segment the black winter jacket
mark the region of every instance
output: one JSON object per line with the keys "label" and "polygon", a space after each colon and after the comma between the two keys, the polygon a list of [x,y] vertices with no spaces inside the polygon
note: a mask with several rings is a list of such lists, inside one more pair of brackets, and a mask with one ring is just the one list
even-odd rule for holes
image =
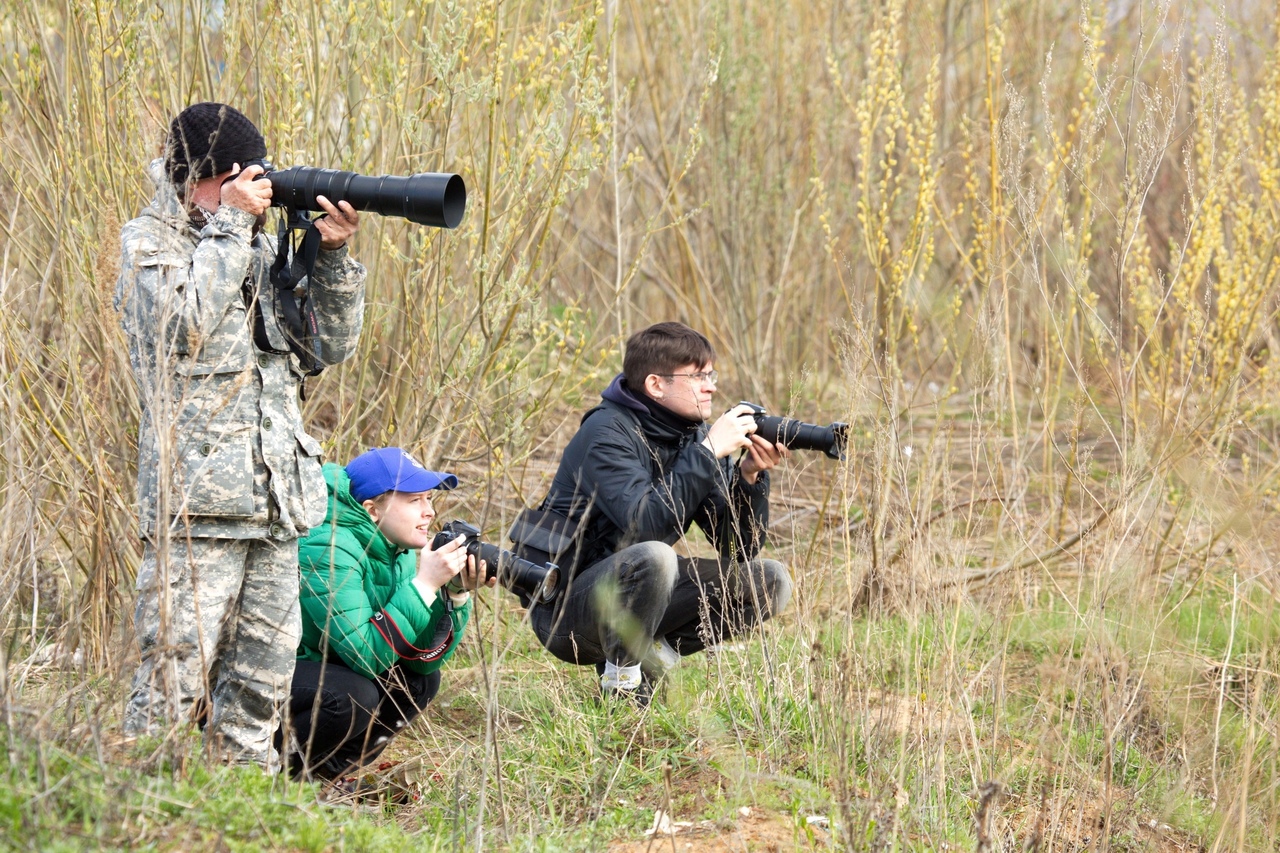
{"label": "black winter jacket", "polygon": [[673,544],[696,522],[723,558],[738,561],[753,559],[763,544],[768,521],[769,473],[762,473],[755,484],[746,484],[732,458],[718,459],[701,443],[710,429],[707,423],[692,422],[682,425],[660,421],[631,393],[619,375],[602,394],[603,402],[583,415],[580,428],[566,448],[549,491],[541,506],[585,525],[575,559],[562,558],[561,572],[571,575],[632,544],[651,540]]}

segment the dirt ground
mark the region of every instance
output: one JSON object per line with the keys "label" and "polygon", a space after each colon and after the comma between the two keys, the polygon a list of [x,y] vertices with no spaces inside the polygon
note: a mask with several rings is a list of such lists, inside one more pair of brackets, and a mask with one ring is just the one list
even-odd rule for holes
{"label": "dirt ground", "polygon": [[831,850],[831,837],[828,829],[819,823],[810,824],[808,832],[798,828],[795,819],[791,816],[744,808],[730,826],[726,821],[703,821],[696,823],[664,821],[661,828],[640,840],[617,840],[607,848],[612,853],[739,853],[743,851],[758,851]]}
{"label": "dirt ground", "polygon": [[[807,831],[798,827],[794,816],[750,808],[734,821],[666,822],[663,831],[654,831],[640,839],[617,839],[606,849],[612,853],[762,853],[773,853],[777,851],[836,850],[829,829],[821,822],[810,823]],[[1054,813],[1050,826],[1044,827],[1041,851],[1090,851],[1099,849],[1094,814],[1085,816],[1077,806],[1063,802],[1050,810]],[[1205,848],[1175,831],[1154,821],[1143,821],[1123,836],[1127,849],[1164,853],[1201,853]],[[1003,849],[1025,849],[1021,844],[1011,843]]]}

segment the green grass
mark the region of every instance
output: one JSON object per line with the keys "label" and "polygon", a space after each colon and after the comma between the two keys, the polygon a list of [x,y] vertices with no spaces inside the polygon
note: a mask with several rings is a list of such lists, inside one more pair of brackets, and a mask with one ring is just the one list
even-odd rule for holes
{"label": "green grass", "polygon": [[[268,777],[255,769],[206,767],[194,739],[169,748],[158,766],[147,765],[143,746],[101,761],[68,734],[31,738],[8,731],[0,819],[14,849],[187,849],[223,845],[230,850],[449,849],[481,842],[486,848],[520,850],[596,850],[616,839],[642,839],[658,808],[682,820],[730,832],[745,807],[804,837],[810,814],[827,818],[837,839],[856,849],[877,847],[890,834],[908,851],[974,843],[976,784],[997,778],[1006,791],[997,811],[1007,831],[1025,838],[1038,813],[1042,787],[1048,784],[1053,803],[1110,797],[1114,849],[1144,850],[1140,825],[1155,819],[1188,839],[1210,839],[1225,823],[1202,776],[1186,771],[1207,759],[1186,749],[1216,731],[1221,766],[1276,753],[1234,704],[1218,709],[1198,667],[1225,654],[1227,634],[1202,627],[1222,619],[1232,603],[1216,594],[1191,591],[1178,607],[1083,608],[1045,597],[1026,607],[996,609],[964,603],[915,615],[856,616],[819,625],[809,642],[790,618],[745,641],[683,661],[648,710],[598,703],[592,670],[552,663],[518,621],[483,620],[446,672],[442,693],[417,725],[392,744],[387,756],[407,763],[423,796],[416,804],[373,811],[320,805],[315,786]],[[1236,647],[1258,648],[1278,627],[1262,598],[1237,601]],[[497,716],[488,720],[485,669],[497,689]],[[1274,680],[1259,676],[1261,689],[1274,711]],[[1145,654],[1163,663],[1142,671]]]}
{"label": "green grass", "polygon": [[[742,806],[839,818],[837,788],[852,783],[860,813],[885,815],[893,788],[912,792],[897,818],[903,831],[965,844],[972,838],[973,748],[989,754],[983,778],[999,778],[1026,825],[1034,816],[1045,779],[1056,790],[1101,792],[1108,775],[1116,791],[1116,825],[1157,819],[1199,838],[1215,827],[1214,806],[1174,756],[1188,707],[1174,714],[1173,698],[1188,687],[1176,677],[1196,678],[1191,670],[1178,670],[1144,685],[1137,700],[1097,660],[1097,637],[1065,606],[1038,607],[1000,616],[966,605],[938,615],[856,618],[849,627],[824,626],[819,655],[784,627],[715,655],[690,658],[671,676],[659,703],[647,713],[597,706],[589,668],[558,667],[552,674],[508,672],[499,704],[510,712],[497,729],[505,794],[541,815],[513,838],[553,835],[567,846],[588,849],[602,838],[639,837],[656,808],[671,808],[685,820],[724,820]],[[482,764],[477,743],[458,781],[429,792],[430,809],[474,821],[475,811],[461,811],[451,792],[479,785]],[[973,678],[986,666],[1005,666],[1002,690],[963,692],[950,685],[955,676]],[[463,693],[432,715],[432,739],[443,739],[468,699]],[[1189,709],[1188,723],[1203,727],[1212,716],[1212,704],[1198,698]],[[1221,721],[1224,749],[1238,738],[1236,715],[1228,710]],[[1154,624],[1154,612],[1130,610],[1124,627]],[[848,682],[848,692],[815,696],[813,686]],[[1114,706],[1121,697],[1138,704],[1119,718]],[[509,640],[525,655],[527,640],[518,636]],[[1115,655],[1140,654],[1148,646],[1141,644]]]}
{"label": "green grass", "polygon": [[[0,797],[0,845],[7,849],[60,851],[114,849],[146,850],[223,849],[235,851],[274,850],[322,851],[340,848],[355,851],[403,849],[410,841],[393,821],[365,816],[348,807],[319,804],[316,786],[265,775],[259,768],[205,766],[197,752],[147,773],[127,760],[101,762],[44,740],[18,740],[14,731],[6,731],[8,746],[0,746],[0,758],[6,769]],[[416,844],[419,849],[431,849],[431,845]]]}

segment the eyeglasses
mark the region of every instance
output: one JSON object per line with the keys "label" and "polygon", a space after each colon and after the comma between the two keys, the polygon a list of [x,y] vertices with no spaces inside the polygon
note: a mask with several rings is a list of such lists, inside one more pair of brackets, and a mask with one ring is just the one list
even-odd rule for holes
{"label": "eyeglasses", "polygon": [[710,371],[690,373],[664,374],[656,374],[663,378],[669,378],[683,377],[688,378],[697,382],[708,382],[711,384],[716,384],[718,379],[718,373],[715,369]]}

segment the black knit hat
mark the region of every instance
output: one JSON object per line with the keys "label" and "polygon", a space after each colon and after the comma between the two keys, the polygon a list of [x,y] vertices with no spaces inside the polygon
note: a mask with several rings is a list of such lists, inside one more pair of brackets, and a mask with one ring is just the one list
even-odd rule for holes
{"label": "black knit hat", "polygon": [[187,107],[172,120],[166,147],[166,169],[174,184],[181,187],[189,181],[210,177],[230,170],[234,165],[265,158],[267,154],[264,138],[256,127],[243,113],[225,104],[203,102]]}

